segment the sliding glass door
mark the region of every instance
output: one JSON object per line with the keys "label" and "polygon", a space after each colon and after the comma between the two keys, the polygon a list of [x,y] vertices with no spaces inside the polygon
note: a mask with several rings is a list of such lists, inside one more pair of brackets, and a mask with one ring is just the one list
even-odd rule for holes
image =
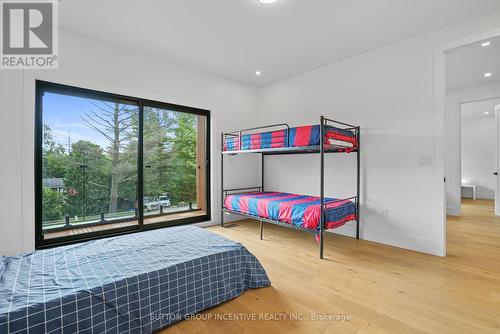
{"label": "sliding glass door", "polygon": [[209,220],[208,164],[209,112],[202,110],[43,82],[37,82],[36,121],[36,243],[39,247],[152,228]]}
{"label": "sliding glass door", "polygon": [[153,224],[159,221],[174,221],[180,217],[194,217],[206,215],[207,206],[205,193],[206,189],[206,149],[205,145],[206,131],[206,116],[187,113],[165,108],[144,105],[144,177],[143,181],[144,197],[144,224]]}

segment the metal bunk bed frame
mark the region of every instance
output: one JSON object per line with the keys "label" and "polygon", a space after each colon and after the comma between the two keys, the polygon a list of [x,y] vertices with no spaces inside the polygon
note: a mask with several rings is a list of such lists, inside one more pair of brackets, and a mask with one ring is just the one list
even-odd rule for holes
{"label": "metal bunk bed frame", "polygon": [[[264,222],[304,231],[315,234],[316,230],[309,229],[279,221],[234,211],[225,208],[224,204],[224,200],[227,195],[256,191],[263,192],[265,181],[265,157],[268,155],[282,155],[320,153],[320,194],[321,204],[319,240],[319,249],[320,259],[323,259],[324,236],[327,204],[328,205],[337,201],[350,200],[354,200],[356,211],[356,239],[359,239],[360,231],[360,127],[326,118],[322,116],[320,118],[320,141],[319,145],[299,147],[289,147],[290,126],[285,123],[276,124],[245,129],[232,132],[221,132],[221,227],[224,227],[224,214],[235,214],[260,221],[260,238],[262,241],[263,235],[263,224]],[[356,192],[356,196],[348,198],[331,201],[325,201],[324,190],[324,167],[325,163],[324,155],[328,153],[344,153],[347,152],[352,152],[356,154],[357,175]],[[261,154],[261,186],[245,188],[224,189],[224,155],[231,155],[246,154],[255,153]],[[287,134],[285,143],[285,147],[279,148],[256,149],[250,150],[241,150],[242,133],[265,129],[277,128],[278,127],[283,127]],[[351,131],[356,135],[357,147],[351,148],[346,146],[325,144],[325,127],[331,124],[335,124],[343,126],[343,130]],[[226,137],[233,137],[238,138],[239,150],[228,151],[224,151],[224,143]]]}

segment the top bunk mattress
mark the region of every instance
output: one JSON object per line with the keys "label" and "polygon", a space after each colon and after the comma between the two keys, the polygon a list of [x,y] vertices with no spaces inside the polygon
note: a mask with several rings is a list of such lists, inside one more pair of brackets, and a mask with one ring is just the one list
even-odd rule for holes
{"label": "top bunk mattress", "polygon": [[[226,151],[252,150],[291,147],[304,147],[318,145],[320,144],[320,125],[309,125],[291,128],[288,136],[288,130],[281,130],[241,135],[241,144],[238,136],[226,136],[224,140],[223,150]],[[355,132],[346,129],[342,129],[331,126],[325,126],[325,144],[338,145],[349,149],[353,149],[357,148],[357,140]]]}

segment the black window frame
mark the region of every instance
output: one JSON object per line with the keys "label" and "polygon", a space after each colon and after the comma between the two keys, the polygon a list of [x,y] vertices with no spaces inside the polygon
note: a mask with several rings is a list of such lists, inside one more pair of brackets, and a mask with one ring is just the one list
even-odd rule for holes
{"label": "black window frame", "polygon": [[[210,176],[211,172],[210,149],[210,111],[203,109],[140,98],[83,88],[39,80],[35,80],[35,141],[34,145],[35,155],[35,182],[34,186],[35,192],[35,249],[40,249],[125,234],[134,233],[161,228],[211,221],[211,183]],[[45,92],[60,94],[71,96],[96,99],[137,105],[139,110],[139,129],[137,167],[137,192],[139,213],[137,219],[137,225],[109,229],[105,230],[48,239],[44,239],[42,213],[43,200],[42,196],[43,188],[42,184],[43,174],[43,96]],[[206,117],[206,125],[205,182],[206,214],[202,215],[150,224],[144,224],[143,198],[144,190],[144,170],[143,123],[145,106],[198,115]]]}

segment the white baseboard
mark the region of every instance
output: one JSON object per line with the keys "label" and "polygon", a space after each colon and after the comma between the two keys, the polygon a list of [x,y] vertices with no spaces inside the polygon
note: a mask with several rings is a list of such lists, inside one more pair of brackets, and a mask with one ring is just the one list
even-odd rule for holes
{"label": "white baseboard", "polygon": [[369,228],[362,229],[362,233],[363,239],[392,246],[429,254],[433,255],[440,256],[440,253],[436,246],[436,241],[427,239],[416,236],[410,236],[396,232],[369,227]]}
{"label": "white baseboard", "polygon": [[[403,234],[371,227],[364,227],[361,223],[360,230],[360,239],[374,242],[396,247],[406,249],[438,256],[441,256],[434,241],[422,238]],[[328,230],[327,232],[351,237],[355,237],[356,231],[356,223],[352,221],[339,228],[332,230]],[[212,221],[198,224],[198,226],[210,226],[217,225],[220,223]],[[230,217],[225,216],[225,221],[229,222],[247,219],[248,218],[240,219],[226,219]]]}
{"label": "white baseboard", "polygon": [[493,193],[478,193],[477,195],[477,199],[479,199],[494,200],[495,198],[495,194]]}
{"label": "white baseboard", "polygon": [[212,220],[210,221],[198,223],[195,223],[194,226],[202,227],[203,228],[213,226],[219,225],[220,224],[215,221]]}
{"label": "white baseboard", "polygon": [[15,255],[17,254],[27,252],[20,249],[8,249],[10,250],[5,250],[1,251],[0,256],[10,256]]}
{"label": "white baseboard", "polygon": [[[220,216],[218,216],[211,220],[206,222],[196,223],[193,225],[201,227],[206,227],[220,225]],[[224,214],[224,221],[225,223],[229,223],[248,219],[250,218],[248,218],[236,215],[230,214]]]}
{"label": "white baseboard", "polygon": [[[360,229],[360,239],[406,249],[438,256],[440,256],[439,250],[436,247],[436,243],[432,240],[422,238],[403,234],[371,227],[365,227],[361,224]],[[355,222],[350,222],[345,225],[337,229],[329,231],[328,232],[352,237],[355,236],[356,229]]]}
{"label": "white baseboard", "polygon": [[[495,192],[487,189],[479,188],[478,189],[476,194],[476,198],[479,199],[494,200],[495,198]],[[472,199],[472,191],[462,191],[461,196],[461,198]]]}
{"label": "white baseboard", "polygon": [[458,207],[447,207],[446,214],[452,216],[460,216],[461,212],[460,208]]}

